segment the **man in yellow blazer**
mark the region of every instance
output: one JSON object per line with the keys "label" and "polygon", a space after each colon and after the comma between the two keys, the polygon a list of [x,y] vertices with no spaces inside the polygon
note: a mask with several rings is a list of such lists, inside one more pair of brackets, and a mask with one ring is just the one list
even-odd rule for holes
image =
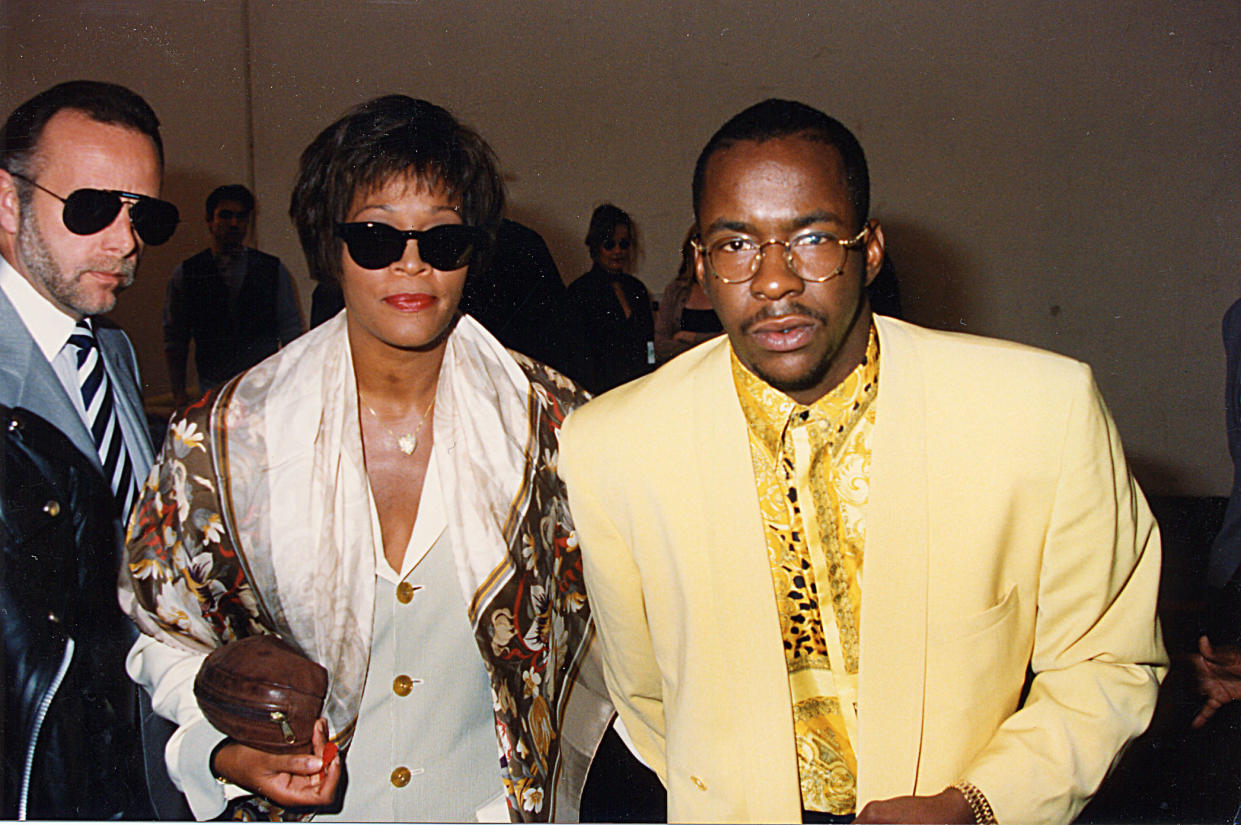
{"label": "man in yellow blazer", "polygon": [[[862,148],[840,123],[802,104],[771,100],[752,107],[726,123],[704,149],[695,172],[696,271],[727,333],[575,411],[563,426],[559,467],[568,487],[610,691],[633,746],[667,786],[669,821],[1069,822],[1084,806],[1125,744],[1146,729],[1166,663],[1155,608],[1161,555],[1157,526],[1126,464],[1117,431],[1085,364],[1016,344],[925,329],[871,314],[863,290],[883,262],[883,230],[868,218],[868,180]],[[821,456],[798,431],[843,393],[857,393]],[[822,577],[808,613],[791,612],[781,581],[804,585],[802,574]],[[764,458],[756,398],[787,417],[768,434],[778,456]],[[810,636],[824,639],[816,667],[796,663],[792,651]],[[779,573],[778,559],[796,548],[807,560],[790,580]],[[821,669],[808,703],[802,669]],[[805,707],[827,708],[806,722]]]}

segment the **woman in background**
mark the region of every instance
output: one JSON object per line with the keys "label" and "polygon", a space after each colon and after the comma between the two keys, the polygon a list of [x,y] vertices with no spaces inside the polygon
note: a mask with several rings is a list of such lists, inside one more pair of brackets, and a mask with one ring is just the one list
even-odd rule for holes
{"label": "woman in background", "polygon": [[569,285],[566,296],[568,323],[572,327],[578,365],[574,377],[592,393],[598,394],[647,373],[654,368],[654,322],[649,294],[642,282],[627,272],[636,247],[636,232],[628,213],[606,202],[594,210],[585,240],[594,265],[591,269]]}
{"label": "woman in background", "polygon": [[656,361],[661,364],[675,356],[721,333],[723,329],[705,292],[695,275],[693,238],[697,225],[690,225],[681,248],[681,261],[677,274],[665,290],[655,319],[654,338]]}

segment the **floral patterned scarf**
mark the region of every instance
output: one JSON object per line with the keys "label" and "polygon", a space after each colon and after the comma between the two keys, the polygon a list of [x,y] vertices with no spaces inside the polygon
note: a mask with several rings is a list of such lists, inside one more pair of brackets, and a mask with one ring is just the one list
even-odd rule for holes
{"label": "floral patterned scarf", "polygon": [[[332,678],[325,710],[335,740],[347,747],[356,720],[369,656],[374,595],[374,545],[352,362],[342,313],[207,397],[171,422],[166,443],[130,525],[128,567],[121,577],[121,602],[143,632],[182,649],[203,652],[252,633],[275,632],[327,668]],[[466,315],[451,332],[440,376],[434,422],[448,522],[460,584],[482,658],[491,678],[501,773],[515,819],[574,818],[586,767],[611,713],[596,662],[578,550],[556,465],[558,429],[565,414],[588,397],[568,379],[506,349]]]}

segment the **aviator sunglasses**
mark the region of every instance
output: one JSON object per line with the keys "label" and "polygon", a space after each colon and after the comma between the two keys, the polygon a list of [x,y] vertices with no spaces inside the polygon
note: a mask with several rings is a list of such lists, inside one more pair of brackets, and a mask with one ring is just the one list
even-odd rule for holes
{"label": "aviator sunglasses", "polygon": [[438,270],[447,272],[466,266],[474,250],[485,238],[484,232],[477,227],[457,224],[440,225],[426,230],[400,230],[383,223],[371,222],[337,223],[336,233],[344,242],[353,261],[362,268],[372,270],[382,269],[402,258],[408,241],[412,239],[418,242],[418,254],[421,260]]}
{"label": "aviator sunglasses", "polygon": [[171,238],[179,222],[179,212],[176,206],[169,202],[143,195],[121,191],[86,188],[75,190],[66,197],[62,197],[22,174],[10,171],[11,176],[20,179],[64,203],[61,219],[67,229],[77,235],[92,235],[110,226],[126,201],[133,201],[129,206],[129,219],[135,231],[144,243],[153,246],[163,244]]}

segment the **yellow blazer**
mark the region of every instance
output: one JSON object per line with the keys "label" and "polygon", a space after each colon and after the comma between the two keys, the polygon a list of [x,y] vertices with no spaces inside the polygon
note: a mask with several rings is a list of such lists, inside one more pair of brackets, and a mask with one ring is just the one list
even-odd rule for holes
{"label": "yellow blazer", "polygon": [[[1009,342],[938,332],[879,317],[880,371],[862,580],[858,803],[905,794],[932,794],[963,778],[983,790],[1000,822],[1069,822],[1095,791],[1120,749],[1148,725],[1166,662],[1155,609],[1161,555],[1157,526],[1125,463],[1121,443],[1087,365]],[[573,412],[562,431],[560,464],[584,557],[587,588],[602,643],[609,691],[637,748],[667,786],[671,821],[799,821],[801,809],[787,672],[744,421],[732,382],[726,338],[720,337]],[[1027,669],[1035,675],[1023,702]]]}

